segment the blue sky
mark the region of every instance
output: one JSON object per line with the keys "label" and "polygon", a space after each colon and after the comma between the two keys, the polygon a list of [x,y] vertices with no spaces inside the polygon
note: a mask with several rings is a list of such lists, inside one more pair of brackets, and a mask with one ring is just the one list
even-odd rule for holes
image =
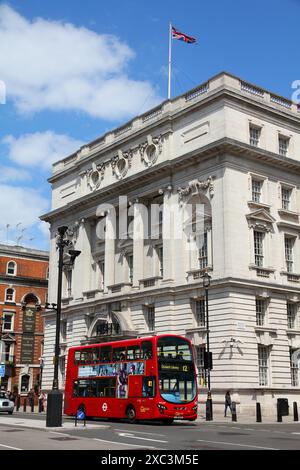
{"label": "blue sky", "polygon": [[172,95],[175,96],[203,82],[216,73],[225,70],[289,98],[292,94],[291,82],[300,79],[299,30],[300,0],[254,0],[250,2],[213,0],[209,2],[201,0],[192,0],[188,2],[125,0],[98,1],[94,0],[72,0],[42,2],[38,0],[13,0],[0,3],[0,80],[6,84],[6,104],[0,104],[0,242],[15,241],[22,235],[20,244],[44,249],[48,248],[47,226],[39,221],[38,215],[50,210],[51,191],[47,179],[51,173],[51,162],[64,157],[84,143],[92,140],[165,99],[167,94],[168,28],[169,20],[179,30],[198,39],[198,45],[188,45],[177,41],[173,42],[173,68]]}

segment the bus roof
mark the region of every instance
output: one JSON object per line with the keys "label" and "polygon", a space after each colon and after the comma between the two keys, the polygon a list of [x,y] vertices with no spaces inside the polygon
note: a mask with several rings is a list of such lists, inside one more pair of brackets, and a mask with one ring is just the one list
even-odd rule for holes
{"label": "bus roof", "polygon": [[109,346],[113,345],[117,347],[117,346],[128,345],[136,344],[137,342],[150,341],[155,341],[159,339],[160,338],[169,337],[180,338],[186,341],[190,342],[191,341],[187,338],[180,335],[172,334],[164,334],[160,335],[156,335],[148,337],[143,337],[135,338],[124,340],[120,340],[100,343],[96,343],[85,345],[73,346],[69,348],[69,351],[74,350],[78,350],[98,347],[101,346]]}

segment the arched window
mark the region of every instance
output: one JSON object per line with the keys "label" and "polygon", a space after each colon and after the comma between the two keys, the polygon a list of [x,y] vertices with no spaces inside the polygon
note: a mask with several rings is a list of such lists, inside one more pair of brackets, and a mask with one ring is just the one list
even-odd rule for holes
{"label": "arched window", "polygon": [[9,289],[6,289],[5,297],[5,301],[8,302],[14,302],[15,300],[15,290],[11,288],[7,288]]}
{"label": "arched window", "polygon": [[16,262],[12,261],[9,261],[7,264],[7,269],[6,273],[9,275],[15,276],[17,271],[17,266]]}
{"label": "arched window", "polygon": [[40,303],[38,298],[37,298],[35,294],[31,293],[27,293],[29,294],[26,294],[23,300],[23,303],[27,305],[36,305]]}

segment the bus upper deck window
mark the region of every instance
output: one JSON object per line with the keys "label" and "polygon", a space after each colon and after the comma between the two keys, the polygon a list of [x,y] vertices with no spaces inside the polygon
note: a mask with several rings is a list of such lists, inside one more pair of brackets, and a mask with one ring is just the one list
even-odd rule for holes
{"label": "bus upper deck window", "polygon": [[80,351],[75,351],[74,356],[74,364],[77,365],[80,361],[80,353],[81,355]]}
{"label": "bus upper deck window", "polygon": [[82,350],[81,352],[81,355],[80,362],[84,364],[87,364],[92,362],[92,350],[90,349],[86,350]]}
{"label": "bus upper deck window", "polygon": [[99,361],[100,353],[100,348],[93,348],[92,353],[93,359],[93,363],[95,363]]}
{"label": "bus upper deck window", "polygon": [[127,349],[127,360],[131,360],[140,359],[140,346],[129,346]]}
{"label": "bus upper deck window", "polygon": [[113,361],[124,361],[126,358],[126,348],[117,348],[113,349]]}
{"label": "bus upper deck window", "polygon": [[152,342],[150,341],[146,341],[142,342],[142,347],[141,345],[142,351],[142,358],[145,359],[150,359],[153,357],[153,353]]}
{"label": "bus upper deck window", "polygon": [[100,362],[109,362],[111,361],[111,357],[112,347],[110,346],[105,346],[101,348],[100,358]]}

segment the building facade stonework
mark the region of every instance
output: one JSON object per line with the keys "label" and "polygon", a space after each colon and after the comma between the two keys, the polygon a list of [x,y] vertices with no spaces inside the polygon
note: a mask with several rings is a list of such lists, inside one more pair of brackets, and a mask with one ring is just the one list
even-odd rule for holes
{"label": "building facade stonework", "polygon": [[27,396],[30,389],[35,389],[37,393],[40,388],[43,368],[42,360],[44,335],[44,320],[42,314],[46,300],[48,284],[48,278],[49,256],[48,252],[17,246],[0,245],[0,340],[4,342],[3,358],[5,365],[5,376],[1,382],[1,388],[12,392],[18,390],[22,398]]}
{"label": "building facade stonework", "polygon": [[[51,181],[53,194],[52,211],[41,218],[51,224],[49,302],[56,302],[57,274],[56,236],[59,225],[69,226],[68,235],[75,249],[82,251],[72,270],[64,273],[62,321],[60,381],[63,388],[67,349],[71,346],[93,342],[172,332],[186,336],[194,343],[199,375],[199,399],[204,399],[206,392],[206,380],[203,362],[206,337],[204,290],[201,277],[206,270],[213,277],[209,291],[210,347],[213,353],[212,390],[215,404],[223,404],[225,391],[229,388],[241,412],[255,412],[255,403],[259,400],[265,413],[275,413],[276,398],[300,399],[298,360],[297,351],[300,347],[300,323],[299,316],[300,294],[300,110],[295,103],[226,73],[220,73],[195,89],[179,97],[164,102],[156,108],[83,147],[76,153],[54,164]],[[153,218],[150,208],[154,203],[163,208],[155,221],[157,231],[155,237],[125,238],[120,227],[120,196],[126,196],[128,203],[128,223],[124,231],[129,235],[138,231],[147,232],[143,208],[149,208],[147,221]],[[53,373],[53,352],[55,333],[55,312],[48,311],[45,315],[45,339],[43,388],[51,388]],[[194,210],[178,238],[178,225],[187,204],[202,208],[202,232],[194,230]],[[99,238],[99,223],[106,226]]]}

